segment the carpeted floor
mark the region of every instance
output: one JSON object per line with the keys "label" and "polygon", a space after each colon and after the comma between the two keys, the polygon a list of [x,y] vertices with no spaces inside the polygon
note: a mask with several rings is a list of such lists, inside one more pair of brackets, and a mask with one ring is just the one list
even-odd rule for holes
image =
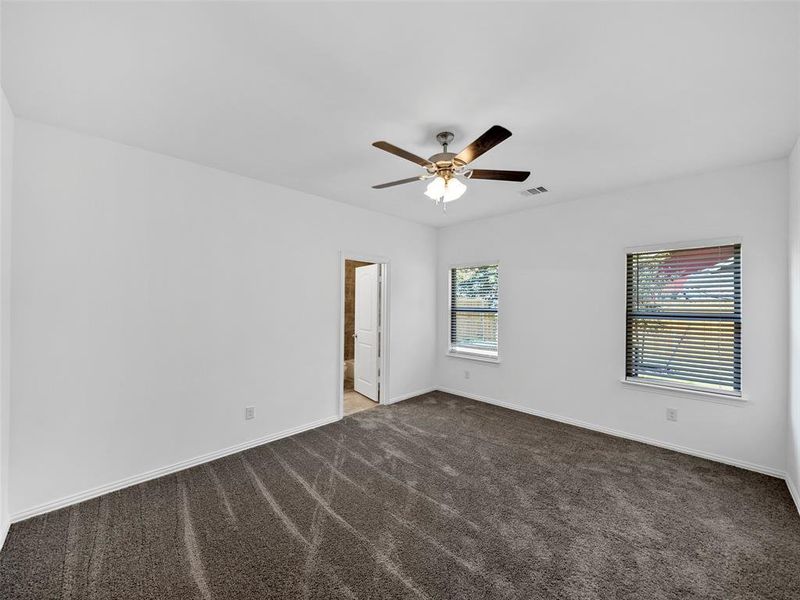
{"label": "carpeted floor", "polygon": [[0,596],[4,599],[156,599],[245,600],[271,598],[588,599],[787,599],[800,597],[800,519],[781,480],[439,393],[358,413],[342,421],[14,525],[0,557]]}

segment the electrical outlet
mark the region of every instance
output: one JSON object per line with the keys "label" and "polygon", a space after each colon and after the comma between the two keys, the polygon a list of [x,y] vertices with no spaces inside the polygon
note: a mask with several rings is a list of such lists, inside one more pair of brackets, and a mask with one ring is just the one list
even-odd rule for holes
{"label": "electrical outlet", "polygon": [[464,372],[464,378],[466,379],[470,379],[470,371],[466,370]]}
{"label": "electrical outlet", "polygon": [[255,407],[251,406],[245,408],[245,419],[247,420],[254,419],[255,417]]}
{"label": "electrical outlet", "polygon": [[678,413],[677,409],[673,408],[667,408],[666,411],[666,418],[668,421],[677,422],[678,418]]}

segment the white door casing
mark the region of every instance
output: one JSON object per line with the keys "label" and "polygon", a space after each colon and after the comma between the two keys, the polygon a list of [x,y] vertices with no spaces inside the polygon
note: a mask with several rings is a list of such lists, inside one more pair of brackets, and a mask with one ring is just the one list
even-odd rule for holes
{"label": "white door casing", "polygon": [[377,402],[379,398],[378,378],[379,372],[379,315],[380,311],[379,282],[380,264],[367,265],[355,269],[355,282],[354,357],[355,361],[354,372],[354,387],[355,391]]}

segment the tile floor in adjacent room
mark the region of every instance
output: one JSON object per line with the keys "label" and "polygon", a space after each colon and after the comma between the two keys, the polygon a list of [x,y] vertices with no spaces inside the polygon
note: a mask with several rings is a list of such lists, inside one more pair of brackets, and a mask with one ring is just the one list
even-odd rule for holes
{"label": "tile floor in adjacent room", "polygon": [[351,389],[346,389],[344,392],[344,416],[349,415],[360,411],[369,409],[378,406],[379,404]]}

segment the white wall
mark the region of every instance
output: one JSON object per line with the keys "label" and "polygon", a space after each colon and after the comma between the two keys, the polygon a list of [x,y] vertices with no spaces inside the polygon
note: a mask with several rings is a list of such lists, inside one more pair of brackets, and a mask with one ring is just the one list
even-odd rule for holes
{"label": "white wall", "polygon": [[10,297],[9,293],[10,277],[12,185],[13,161],[14,117],[4,93],[0,89],[0,547],[1,549],[9,524],[9,485],[10,467],[9,463],[10,445],[10,375],[9,371],[10,363]]}
{"label": "white wall", "polygon": [[[13,305],[12,409],[14,417],[10,505],[12,514],[193,457],[337,415],[340,249],[382,256],[391,259],[390,399],[429,389],[434,384],[436,231],[431,228],[104,140],[18,119],[16,133],[12,301]],[[244,421],[245,405],[256,406],[256,420]]]}
{"label": "white wall", "polygon": [[799,138],[789,159],[790,177],[789,218],[790,308],[790,390],[789,398],[787,444],[787,481],[800,511],[800,140]]}
{"label": "white wall", "polygon": [[[789,299],[790,360],[789,373],[789,393],[787,417],[787,456],[786,461],[787,483],[800,512],[800,139],[799,137],[789,157],[790,180],[789,201],[789,284],[790,288]],[[798,122],[800,122],[800,79],[798,81]],[[800,36],[797,41],[798,47],[798,67],[800,70]],[[800,33],[800,3],[797,9],[798,30]]]}
{"label": "white wall", "polygon": [[[434,229],[88,136],[19,119],[16,123],[12,320],[15,347],[11,367],[13,435],[10,510],[16,514],[184,460],[334,416],[337,410],[339,250],[387,256],[392,262],[390,397],[397,398],[437,386],[710,455],[772,473],[785,470],[786,364],[788,162],[777,161],[651,185],[439,230]],[[742,406],[644,391],[621,384],[624,343],[624,251],[627,246],[741,236],[744,279],[744,383],[747,402]],[[446,271],[450,264],[499,259],[501,263],[501,365],[445,357],[447,324]],[[569,352],[585,369],[581,378],[570,374]],[[667,406],[680,409],[678,424],[663,418]],[[257,419],[244,422],[244,405],[256,405]]]}
{"label": "white wall", "polygon": [[[447,228],[439,235],[439,301],[438,346],[439,384],[443,388],[512,404],[518,407],[702,453],[770,472],[782,473],[785,466],[785,427],[787,383],[787,161],[781,160],[635,188]],[[741,236],[743,263],[743,384],[747,402],[741,406],[708,401],[682,394],[666,395],[619,383],[624,373],[625,249],[634,246]],[[500,260],[500,365],[447,357],[447,268],[452,265],[487,260]],[[667,406],[679,409],[679,422],[671,423],[664,419]]]}

